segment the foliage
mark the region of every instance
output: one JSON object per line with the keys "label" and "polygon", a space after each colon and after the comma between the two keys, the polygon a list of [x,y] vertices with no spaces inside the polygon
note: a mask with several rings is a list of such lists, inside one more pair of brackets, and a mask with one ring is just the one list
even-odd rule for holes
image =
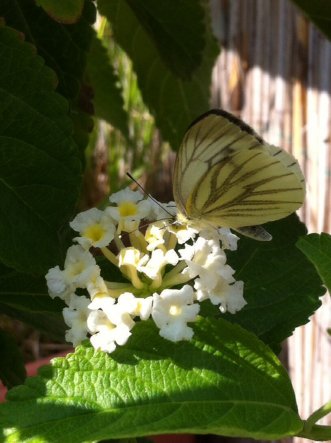
{"label": "foliage", "polygon": [[61,5],[55,0],[37,0],[36,4],[40,6],[52,17],[57,21],[63,23],[69,24],[77,22],[81,16],[84,4],[84,0],[67,0],[65,5]]}
{"label": "foliage", "polygon": [[[67,219],[78,197],[81,168],[78,149],[72,137],[72,123],[68,115],[68,105],[62,96],[54,91],[56,79],[53,73],[36,54],[31,45],[24,42],[16,31],[10,28],[1,27],[1,56],[3,68],[1,75],[1,113],[7,117],[2,122],[1,165],[2,188],[1,197],[3,211],[1,219],[1,232],[6,234],[2,236],[0,256],[4,264],[21,272],[41,274],[57,259],[61,258],[59,247],[59,231]],[[34,246],[38,238],[38,249]],[[33,260],[30,259],[33,250]]]}
{"label": "foliage", "polygon": [[229,261],[232,267],[237,270],[236,277],[245,281],[245,297],[248,302],[248,306],[233,317],[227,314],[228,319],[237,323],[256,334],[260,339],[272,347],[278,348],[283,340],[291,335],[295,327],[307,323],[310,315],[321,306],[319,297],[326,293],[314,268],[304,255],[295,247],[296,239],[302,239],[306,231],[304,225],[298,221],[297,216],[291,216],[278,222],[267,224],[267,229],[273,236],[273,242],[257,242],[244,237],[239,243],[238,253],[232,253]]}
{"label": "foliage", "polygon": [[[28,380],[26,385],[10,392],[10,400],[3,416],[7,428],[12,428],[8,436],[9,442],[19,438],[22,443],[37,434],[43,441],[61,441],[80,442],[84,439],[97,440],[108,437],[120,438],[176,431],[198,433],[212,432],[223,435],[236,435],[272,439],[296,433],[303,427],[297,413],[293,391],[287,374],[271,351],[252,334],[248,334],[242,329],[223,320],[201,322],[195,326],[196,339],[188,343],[169,344],[159,337],[151,324],[142,323],[128,346],[116,351],[111,359],[105,354],[82,346],[65,359],[56,359],[51,367],[44,367],[37,378]],[[19,431],[13,429],[16,422],[20,422]]]}
{"label": "foliage", "polygon": [[[133,101],[152,115],[163,139],[177,150],[186,128],[194,118],[208,109],[211,72],[218,49],[210,29],[208,8],[205,1],[98,0],[97,8],[109,23],[105,33],[95,32],[96,5],[92,0],[60,2],[53,0],[2,0],[0,4],[0,114],[0,283],[0,312],[27,323],[57,339],[64,339],[63,303],[48,296],[44,275],[50,267],[63,262],[66,249],[72,236],[67,223],[76,213],[82,190],[82,178],[86,165],[85,154],[93,126],[99,128],[101,118],[118,130],[114,138],[132,150],[132,155],[149,155],[153,124],[150,117],[145,119],[146,132],[140,149],[132,140],[142,116],[133,116]],[[307,322],[319,306],[324,284],[330,289],[330,235],[308,235],[295,216],[268,226],[275,241],[263,244],[247,239],[240,239],[240,248],[229,256],[230,265],[237,271],[236,277],[245,281],[248,305],[240,313],[221,315],[215,310],[206,311],[195,325],[195,339],[189,342],[169,343],[158,336],[151,322],[142,322],[127,344],[110,355],[95,351],[88,345],[81,346],[73,353],[43,368],[38,377],[24,380],[23,360],[18,347],[6,331],[0,331],[2,350],[1,379],[10,390],[6,403],[0,406],[1,441],[75,442],[135,437],[160,433],[209,433],[271,440],[301,434],[312,440],[316,434],[330,440],[330,430],[314,423],[331,409],[327,407],[305,422],[298,415],[295,397],[290,380],[275,354],[295,328]],[[127,71],[114,56],[120,46],[137,77],[128,81]],[[112,172],[116,160],[127,155],[122,149],[119,154],[110,153]]]}
{"label": "foliage", "polygon": [[[99,118],[110,122],[121,131],[128,140],[129,134],[127,115],[124,109],[124,102],[122,97],[120,88],[118,87],[119,81],[118,77],[113,67],[110,62],[106,49],[98,38],[94,33],[87,59],[87,73],[93,87],[94,95],[95,115]],[[108,106],[111,102],[112,106]]]}
{"label": "foliage", "polygon": [[[176,57],[170,66],[165,64],[166,56],[158,52],[158,47],[163,46],[164,34],[168,31],[162,26],[154,27],[153,31],[146,32],[146,26],[142,26],[135,13],[138,5],[145,2],[109,1],[100,0],[98,3],[101,14],[105,15],[112,23],[116,40],[132,59],[134,69],[138,77],[138,82],[144,100],[155,117],[157,125],[165,140],[169,141],[173,148],[178,148],[185,130],[192,120],[209,108],[209,87],[210,75],[214,60],[218,51],[214,40],[207,28],[204,36],[201,32],[201,20],[205,20],[202,8],[199,14],[193,14],[192,8],[185,10],[185,18],[181,20],[190,23],[191,32],[197,41],[193,48],[198,48],[202,46],[200,40],[205,39],[204,55],[201,63],[188,78],[183,79],[174,75],[173,71],[181,64],[181,47],[183,28],[173,26],[172,57]],[[188,12],[192,12],[193,20],[196,15],[200,16],[200,21],[192,21]],[[173,13],[174,16],[181,11],[184,13],[179,2],[179,10]],[[180,113],[176,104],[180,101],[182,105]],[[199,3],[195,2],[195,9],[199,9]],[[193,3],[187,0],[183,3]],[[133,4],[137,5],[132,9]],[[171,52],[167,50],[167,55]]]}
{"label": "foliage", "polygon": [[300,238],[297,244],[298,247],[307,257],[315,266],[323,282],[329,291],[331,291],[331,236],[325,232],[321,234],[311,234]]}

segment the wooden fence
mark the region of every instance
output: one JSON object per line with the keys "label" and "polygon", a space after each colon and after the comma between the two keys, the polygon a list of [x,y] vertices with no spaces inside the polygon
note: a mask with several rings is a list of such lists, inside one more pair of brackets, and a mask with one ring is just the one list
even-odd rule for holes
{"label": "wooden fence", "polygon": [[[331,138],[330,129],[331,107],[331,43],[287,0],[211,0],[213,27],[223,49],[214,70],[212,98],[213,106],[223,108],[239,116],[252,126],[268,141],[291,151],[301,164],[307,180],[307,195],[306,202],[300,213],[310,232],[331,232]],[[331,309],[330,296],[323,299],[323,305],[309,324],[298,329],[288,341],[288,365],[295,390],[301,416],[305,418],[324,403],[331,400],[331,341],[325,330],[331,326]],[[305,439],[295,438],[294,443],[307,443]]]}

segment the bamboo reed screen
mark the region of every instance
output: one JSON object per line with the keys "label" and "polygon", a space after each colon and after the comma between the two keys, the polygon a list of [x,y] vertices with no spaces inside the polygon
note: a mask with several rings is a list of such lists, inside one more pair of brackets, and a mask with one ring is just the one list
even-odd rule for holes
{"label": "bamboo reed screen", "polygon": [[[213,27],[222,49],[213,74],[212,106],[223,108],[239,116],[256,129],[267,141],[291,151],[299,161],[305,174],[307,183],[307,198],[300,215],[307,225],[310,232],[331,232],[331,177],[330,173],[331,151],[330,119],[331,115],[331,43],[287,0],[211,0]],[[289,368],[296,393],[301,416],[305,418],[324,403],[331,400],[331,343],[326,332],[331,323],[331,305],[329,296],[323,300],[323,306],[308,325],[298,329],[289,341]],[[295,437],[294,443],[303,443],[308,441]]]}

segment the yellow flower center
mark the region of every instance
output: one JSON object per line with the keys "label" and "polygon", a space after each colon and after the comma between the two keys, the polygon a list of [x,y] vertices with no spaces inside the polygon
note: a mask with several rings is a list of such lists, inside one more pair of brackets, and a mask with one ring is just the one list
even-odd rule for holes
{"label": "yellow flower center", "polygon": [[74,277],[80,274],[84,271],[85,267],[85,265],[83,262],[79,261],[70,266],[69,270],[69,274]]}
{"label": "yellow flower center", "polygon": [[93,294],[93,298],[91,299],[95,300],[97,298],[101,299],[104,298],[109,297],[109,294],[106,292],[99,290],[101,291],[97,291],[95,292],[97,293]]}
{"label": "yellow flower center", "polygon": [[123,217],[133,216],[137,214],[137,207],[136,203],[129,201],[125,201],[121,203],[120,203],[118,207],[120,216]]}
{"label": "yellow flower center", "polygon": [[85,310],[81,310],[79,313],[79,319],[81,323],[85,324],[87,321],[87,312]]}
{"label": "yellow flower center", "polygon": [[178,316],[181,315],[182,310],[181,307],[180,307],[176,305],[171,305],[169,311],[170,315],[174,316]]}
{"label": "yellow flower center", "polygon": [[104,234],[104,229],[99,225],[101,224],[96,224],[89,226],[83,233],[83,237],[84,237],[88,238],[95,242],[99,241],[103,236]]}

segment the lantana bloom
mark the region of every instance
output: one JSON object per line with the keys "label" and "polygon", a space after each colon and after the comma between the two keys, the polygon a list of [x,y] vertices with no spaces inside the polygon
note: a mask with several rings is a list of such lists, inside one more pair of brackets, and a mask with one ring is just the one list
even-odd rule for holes
{"label": "lantana bloom", "polygon": [[198,318],[201,302],[206,301],[218,307],[221,313],[228,312],[233,314],[243,308],[246,302],[243,296],[243,282],[235,280],[235,271],[228,265],[225,250],[236,250],[238,238],[227,228],[206,227],[203,223],[186,222],[180,218],[176,220],[176,208],[174,202],[160,203],[146,196],[139,191],[133,191],[127,188],[110,196],[108,206],[103,210],[92,208],[77,215],[69,225],[79,234],[74,239],[75,244],[69,247],[63,268],[56,266],[48,271],[46,279],[50,296],[62,298],[66,305],[63,311],[64,319],[69,328],[65,338],[75,346],[85,339],[89,339],[93,347],[109,354],[119,346],[125,345],[134,331],[137,322],[145,321],[154,322],[163,338],[175,342],[192,339],[194,332],[193,324]]}

